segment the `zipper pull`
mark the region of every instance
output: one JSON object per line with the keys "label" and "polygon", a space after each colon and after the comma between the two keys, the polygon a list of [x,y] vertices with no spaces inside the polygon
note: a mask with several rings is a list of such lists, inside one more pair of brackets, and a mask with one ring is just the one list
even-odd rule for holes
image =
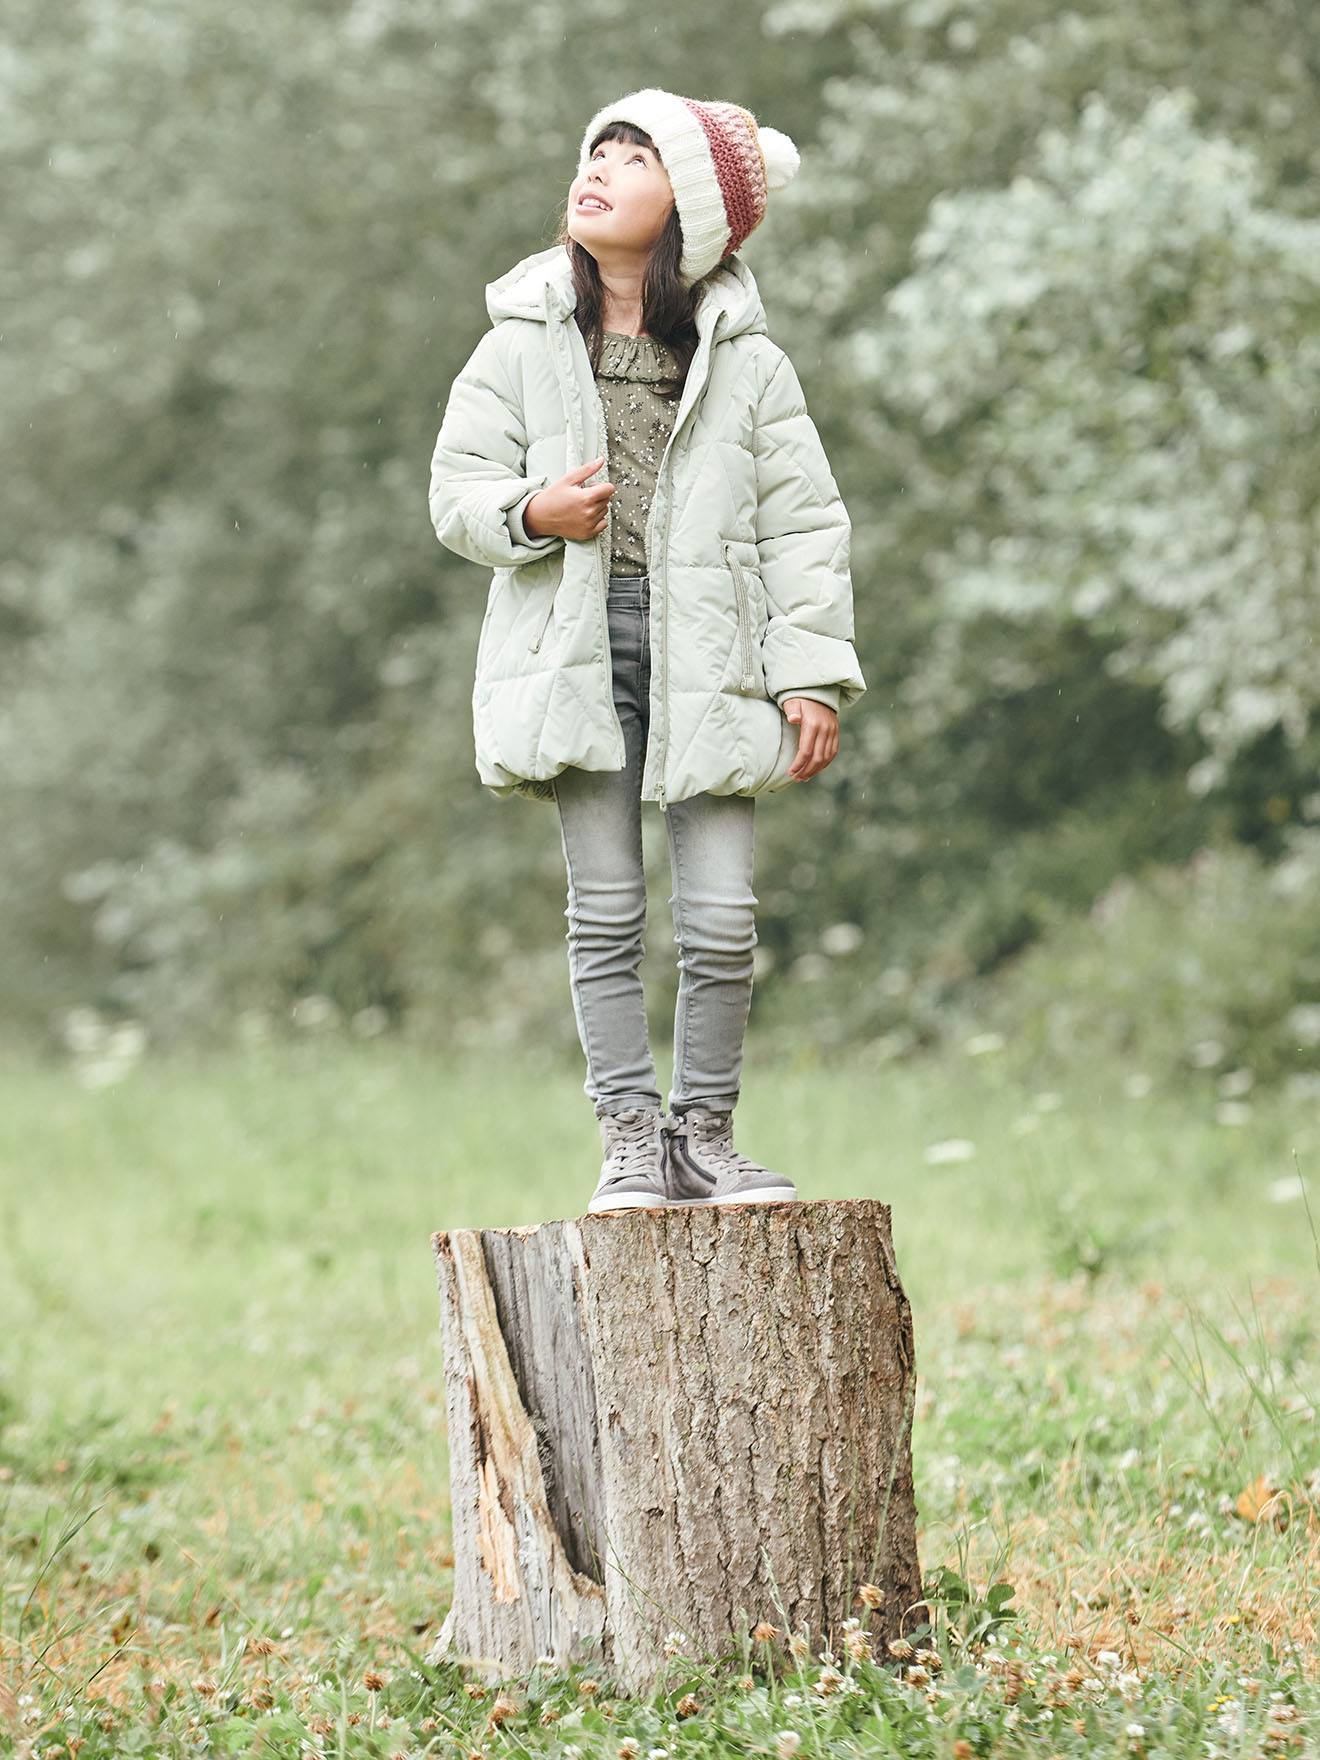
{"label": "zipper pull", "polygon": [[540,629],[536,637],[529,645],[529,651],[535,652],[539,650],[545,635],[553,612],[555,592],[552,592],[550,602],[547,608],[546,614]]}

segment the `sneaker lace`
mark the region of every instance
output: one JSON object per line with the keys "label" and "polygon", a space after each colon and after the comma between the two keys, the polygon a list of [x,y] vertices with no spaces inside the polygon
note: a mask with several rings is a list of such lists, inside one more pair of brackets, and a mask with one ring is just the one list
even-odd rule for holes
{"label": "sneaker lace", "polygon": [[632,1173],[656,1171],[656,1113],[652,1110],[639,1108],[604,1115],[605,1138],[607,1158],[617,1156],[620,1164],[612,1174],[611,1179],[624,1177]]}
{"label": "sneaker lace", "polygon": [[703,1160],[732,1175],[746,1172],[767,1173],[768,1169],[735,1148],[732,1139],[732,1110],[710,1111],[702,1109],[690,1111],[686,1119],[690,1140],[699,1148]]}

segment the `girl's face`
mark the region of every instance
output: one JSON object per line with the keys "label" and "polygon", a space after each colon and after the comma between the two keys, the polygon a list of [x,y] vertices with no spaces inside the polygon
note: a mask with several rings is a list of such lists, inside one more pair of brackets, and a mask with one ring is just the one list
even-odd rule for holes
{"label": "girl's face", "polygon": [[573,180],[570,190],[567,229],[570,236],[600,262],[635,254],[646,256],[659,239],[674,204],[672,185],[654,149],[622,141],[602,141],[591,154],[586,170]]}

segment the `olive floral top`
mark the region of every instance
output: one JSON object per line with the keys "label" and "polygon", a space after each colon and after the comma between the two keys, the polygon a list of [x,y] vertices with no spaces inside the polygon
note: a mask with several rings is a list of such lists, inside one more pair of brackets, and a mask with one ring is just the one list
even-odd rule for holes
{"label": "olive floral top", "polygon": [[[616,492],[610,502],[611,576],[647,574],[646,527],[661,457],[671,435],[678,408],[677,400],[659,395],[678,377],[678,361],[668,346],[654,337],[604,331],[596,380],[607,423],[608,471]],[[791,696],[806,696],[838,711],[838,685],[787,689],[776,698],[781,706]],[[517,542],[528,541],[521,516],[534,491],[507,513],[509,529]]]}
{"label": "olive floral top", "polygon": [[[677,411],[677,400],[659,395],[679,378],[679,364],[671,349],[654,337],[604,331],[596,381],[606,420],[609,480],[616,489],[609,506],[611,541],[610,575],[639,576],[648,572],[645,533],[660,461],[671,434]],[[508,524],[515,539],[522,542],[527,534],[521,518],[532,493],[508,513]]]}
{"label": "olive floral top", "polygon": [[605,331],[596,381],[606,416],[610,479],[616,492],[611,502],[611,575],[639,575],[647,572],[646,527],[661,457],[671,435],[677,412],[677,402],[660,394],[673,389],[680,376],[679,362],[667,345],[648,335],[635,336]]}

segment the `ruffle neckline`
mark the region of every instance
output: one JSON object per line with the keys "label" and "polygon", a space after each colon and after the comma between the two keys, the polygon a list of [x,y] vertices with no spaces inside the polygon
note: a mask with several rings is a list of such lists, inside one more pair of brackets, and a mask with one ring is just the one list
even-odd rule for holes
{"label": "ruffle neckline", "polygon": [[677,376],[677,359],[667,345],[648,335],[633,336],[606,331],[603,334],[598,377],[658,382],[670,380]]}

